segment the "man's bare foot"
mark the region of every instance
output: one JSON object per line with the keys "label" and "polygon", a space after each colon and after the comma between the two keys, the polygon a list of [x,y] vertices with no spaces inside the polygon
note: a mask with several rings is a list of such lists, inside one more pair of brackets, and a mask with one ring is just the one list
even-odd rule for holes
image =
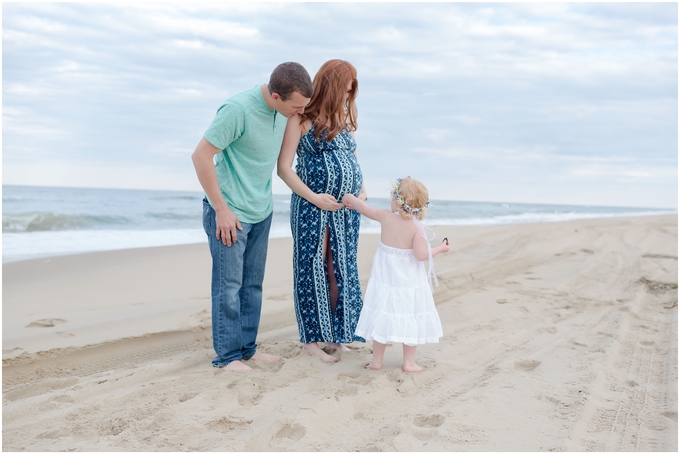
{"label": "man's bare foot", "polygon": [[322,361],[329,363],[333,363],[338,361],[338,359],[328,354],[321,349],[316,342],[311,343],[302,345],[304,349],[317,356],[321,358]]}
{"label": "man's bare foot", "polygon": [[254,355],[250,358],[254,360],[259,361],[270,363],[277,362],[281,361],[281,357],[275,355],[263,353],[256,351]]}
{"label": "man's bare foot", "polygon": [[231,362],[227,365],[221,368],[221,370],[228,371],[240,371],[245,372],[252,371],[253,369],[247,365],[242,363],[242,362],[237,360]]}
{"label": "man's bare foot", "polygon": [[343,344],[335,343],[331,343],[327,342],[326,344],[325,342],[325,346],[329,348],[344,351],[350,351],[350,349]]}
{"label": "man's bare foot", "polygon": [[370,363],[365,365],[364,364],[364,369],[375,370],[380,370],[382,366],[382,364]]}
{"label": "man's bare foot", "polygon": [[406,365],[405,363],[401,369],[405,372],[420,372],[425,369],[424,368],[414,363]]}

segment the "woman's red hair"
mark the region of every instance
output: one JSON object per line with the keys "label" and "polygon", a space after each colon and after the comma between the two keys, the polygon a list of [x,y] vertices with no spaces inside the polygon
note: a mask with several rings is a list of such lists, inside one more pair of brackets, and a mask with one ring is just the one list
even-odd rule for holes
{"label": "woman's red hair", "polygon": [[[353,131],[357,129],[357,112],[355,101],[358,91],[358,85],[356,69],[349,62],[337,59],[332,59],[323,64],[315,76],[313,82],[314,91],[310,101],[302,117],[303,122],[309,120],[315,127],[314,137],[318,139],[322,134],[327,141],[331,141],[340,131],[348,126]],[[351,91],[347,100],[344,100],[348,84],[351,84]]]}

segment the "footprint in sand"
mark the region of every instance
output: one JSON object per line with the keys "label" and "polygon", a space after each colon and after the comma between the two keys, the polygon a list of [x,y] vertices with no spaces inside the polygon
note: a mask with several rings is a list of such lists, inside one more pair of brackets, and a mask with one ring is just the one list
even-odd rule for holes
{"label": "footprint in sand", "polygon": [[678,413],[676,412],[664,412],[666,413],[662,413],[662,416],[675,422],[676,424],[678,421]]}
{"label": "footprint in sand", "polygon": [[58,439],[69,435],[68,431],[64,429],[52,429],[54,430],[49,430],[41,433],[34,437],[38,439]]}
{"label": "footprint in sand", "polygon": [[335,394],[336,398],[344,396],[354,396],[358,394],[361,389],[361,387],[367,385],[375,380],[375,377],[368,375],[361,374],[357,372],[343,372],[337,375],[338,381],[342,383],[337,389]]}
{"label": "footprint in sand", "polygon": [[228,417],[222,417],[212,422],[208,423],[208,427],[212,430],[219,432],[224,434],[236,431],[240,431],[248,427],[252,422],[252,420],[245,420],[236,418]]}
{"label": "footprint in sand", "polygon": [[296,441],[300,440],[306,435],[306,430],[303,426],[299,425],[294,425],[286,424],[278,431],[274,437],[274,439],[290,439]]}
{"label": "footprint in sand", "polygon": [[437,414],[422,416],[418,416],[414,418],[413,422],[416,426],[420,427],[429,428],[435,428],[441,426],[444,422],[445,419],[444,416]]}
{"label": "footprint in sand", "polygon": [[374,445],[370,445],[366,447],[363,447],[365,448],[358,450],[361,452],[380,452],[384,451],[380,448]]}
{"label": "footprint in sand", "polygon": [[404,375],[405,373],[398,371],[395,369],[388,371],[385,375],[388,380],[395,383],[400,384],[404,382]]}
{"label": "footprint in sand", "polygon": [[359,388],[355,385],[353,385],[347,384],[342,386],[337,390],[335,394],[336,398],[344,396],[353,396],[357,395]]}
{"label": "footprint in sand", "polygon": [[417,416],[409,423],[400,423],[397,428],[398,428],[399,432],[406,431],[412,436],[421,441],[428,441],[434,438],[437,434],[437,429],[443,424],[445,419],[442,415],[435,414],[433,415],[421,415]]}
{"label": "footprint in sand", "polygon": [[515,362],[514,367],[514,368],[518,370],[531,371],[535,370],[541,363],[540,361],[532,360],[520,360]]}
{"label": "footprint in sand", "polygon": [[182,403],[192,399],[199,394],[196,392],[192,392],[190,393],[185,393],[179,398],[179,402]]}
{"label": "footprint in sand", "polygon": [[35,327],[43,327],[41,328],[49,327],[53,327],[59,324],[65,323],[68,321],[63,319],[57,318],[48,318],[46,319],[42,319],[34,321],[27,325],[26,328]]}
{"label": "footprint in sand", "polygon": [[252,382],[247,382],[238,388],[238,403],[243,406],[256,403],[260,397],[261,393],[258,385]]}
{"label": "footprint in sand", "polygon": [[116,436],[122,432],[130,426],[133,422],[133,420],[127,417],[123,417],[113,416],[112,418],[106,419],[101,422],[97,429],[100,434],[106,436]]}
{"label": "footprint in sand", "polygon": [[338,374],[338,380],[344,380],[349,383],[364,385],[366,385],[375,380],[375,377],[369,375],[365,375],[358,372],[354,372],[346,373],[348,372],[343,372]]}
{"label": "footprint in sand", "polygon": [[275,354],[276,354],[286,359],[288,359],[299,356],[304,350],[300,345],[300,343],[291,343],[281,344],[275,343]]}
{"label": "footprint in sand", "polygon": [[70,396],[62,394],[63,395],[58,395],[53,398],[52,397],[52,401],[60,403],[75,403],[76,400]]}

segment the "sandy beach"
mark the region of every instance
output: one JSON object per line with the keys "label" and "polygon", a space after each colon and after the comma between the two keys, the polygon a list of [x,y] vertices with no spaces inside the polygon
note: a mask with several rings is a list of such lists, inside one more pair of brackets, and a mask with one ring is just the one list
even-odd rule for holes
{"label": "sandy beach", "polygon": [[[113,251],[22,261],[3,265],[3,451],[480,451],[640,451],[677,451],[678,332],[677,315],[677,214],[516,225],[436,227],[437,240],[448,236],[453,250],[434,259],[440,283],[434,295],[445,333],[439,343],[418,347],[417,358],[426,370],[415,375],[401,372],[401,344],[388,346],[383,371],[364,370],[371,353],[371,343],[355,343],[333,364],[326,364],[300,348],[292,298],[291,238],[270,240],[259,341],[259,350],[283,356],[279,364],[248,364],[256,369],[248,374],[213,369],[210,309],[210,258],[206,244]],[[359,248],[360,276],[364,292],[379,235],[362,235]]]}

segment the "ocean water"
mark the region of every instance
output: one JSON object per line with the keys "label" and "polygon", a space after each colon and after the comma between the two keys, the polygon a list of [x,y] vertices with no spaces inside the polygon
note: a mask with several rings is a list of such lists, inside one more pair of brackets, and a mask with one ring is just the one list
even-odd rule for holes
{"label": "ocean water", "polygon": [[[14,186],[2,185],[2,251],[3,263],[25,259],[97,251],[206,242],[206,235],[202,227],[202,192],[70,188]],[[425,221],[429,225],[483,225],[539,222],[591,218],[675,213],[675,210],[663,209],[476,202],[442,201],[431,201],[430,214]],[[289,214],[290,195],[274,195],[274,214],[270,238],[291,237]],[[379,224],[363,217],[361,224],[361,233],[379,233]],[[389,198],[371,198],[370,203],[377,207],[389,208]]]}

